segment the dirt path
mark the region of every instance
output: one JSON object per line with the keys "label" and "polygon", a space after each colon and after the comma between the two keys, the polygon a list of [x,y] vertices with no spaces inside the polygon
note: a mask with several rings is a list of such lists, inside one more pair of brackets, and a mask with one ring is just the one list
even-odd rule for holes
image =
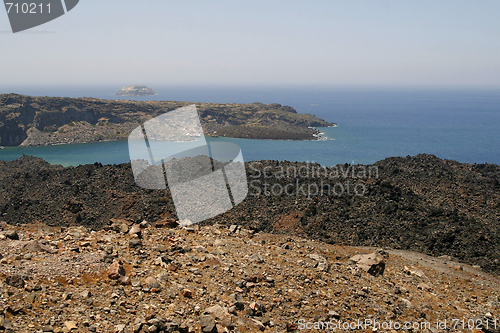
{"label": "dirt path", "polygon": [[[439,273],[443,273],[447,275],[457,277],[461,279],[469,279],[478,283],[483,283],[500,288],[500,278],[493,276],[482,271],[479,267],[461,263],[449,256],[445,256],[435,257],[416,252],[403,250],[385,250],[391,255],[400,257],[409,260],[415,265],[431,269]],[[378,248],[373,247],[359,247],[360,249],[373,251]]]}

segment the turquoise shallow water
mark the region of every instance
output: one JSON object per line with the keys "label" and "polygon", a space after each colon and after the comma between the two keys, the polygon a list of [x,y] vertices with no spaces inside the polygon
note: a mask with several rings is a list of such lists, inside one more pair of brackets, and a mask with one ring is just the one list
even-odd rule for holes
{"label": "turquoise shallow water", "polygon": [[[440,157],[471,163],[491,163],[500,164],[500,136],[497,131],[500,121],[500,91],[446,90],[435,91],[427,90],[358,90],[336,89],[267,89],[191,88],[153,87],[160,95],[139,99],[249,103],[257,101],[268,103],[276,102],[295,107],[299,113],[311,113],[330,121],[338,123],[338,127],[320,129],[328,139],[323,141],[285,141],[208,138],[208,140],[236,143],[240,146],[246,161],[264,159],[317,162],[323,165],[331,165],[339,163],[355,163],[368,164],[387,157],[413,155],[424,153],[434,154]],[[24,154],[38,156],[50,162],[67,166],[99,162],[106,164],[129,162],[127,141],[95,143],[26,148],[10,147],[0,150],[0,159],[12,160]],[[33,95],[67,96],[72,97],[90,96],[114,100],[114,87],[49,88],[38,88],[12,89],[0,87],[2,92],[15,92]]]}
{"label": "turquoise shallow water", "polygon": [[[60,164],[64,166],[87,164],[98,162],[105,164],[116,164],[130,162],[128,151],[128,142],[124,140],[122,141],[106,142],[38,147],[27,147],[23,148],[13,147],[7,147],[0,151],[0,159],[5,160],[13,160],[25,155],[30,155],[39,157],[53,164]],[[303,161],[317,162],[326,165],[335,164],[340,161],[338,153],[334,153],[332,142],[324,141],[301,141],[297,142],[291,141],[256,140],[224,138],[213,138],[207,137],[207,142],[230,142],[238,144],[243,151],[243,156],[246,161],[267,159],[276,160],[300,160],[301,156],[307,157]],[[332,130],[327,127],[326,131]]]}

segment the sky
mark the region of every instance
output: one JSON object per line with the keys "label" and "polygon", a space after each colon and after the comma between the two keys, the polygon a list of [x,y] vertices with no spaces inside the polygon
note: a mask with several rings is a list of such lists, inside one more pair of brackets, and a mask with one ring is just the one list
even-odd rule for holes
{"label": "sky", "polygon": [[418,1],[384,0],[310,0],[259,0],[245,1],[223,0],[81,0],[74,9],[58,19],[24,32],[12,34],[5,9],[0,8],[0,86],[38,85],[147,84],[236,86],[272,86],[276,85],[370,87],[459,87],[500,88],[500,0],[464,1],[460,0]]}

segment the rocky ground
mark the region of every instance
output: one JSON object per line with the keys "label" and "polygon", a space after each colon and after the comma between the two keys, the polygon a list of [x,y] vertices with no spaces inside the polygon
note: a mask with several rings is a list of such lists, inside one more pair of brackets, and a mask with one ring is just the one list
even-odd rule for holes
{"label": "rocky ground", "polygon": [[[323,241],[328,243],[356,246],[378,246],[415,251],[435,256],[448,255],[473,265],[478,265],[490,272],[500,274],[500,166],[488,164],[469,164],[440,159],[435,156],[422,154],[415,156],[388,158],[369,166],[355,165],[339,165],[328,168],[329,178],[311,170],[320,166],[314,164],[271,161],[251,162],[247,164],[249,196],[236,208],[208,222],[231,223],[225,221],[236,221],[256,230],[297,235]],[[281,171],[290,168],[302,172],[297,175],[282,175]]]}
{"label": "rocky ground", "polygon": [[[247,198],[235,208],[205,223],[238,224],[252,230],[291,235],[337,244],[352,246],[378,246],[401,250],[409,250],[435,256],[448,255],[468,264],[481,266],[485,271],[498,275],[500,271],[500,167],[495,165],[473,165],[443,160],[431,155],[419,155],[412,157],[387,159],[370,166],[356,166],[364,168],[376,167],[379,173],[365,176],[358,173],[335,178],[309,173],[300,169],[314,166],[306,163],[267,161],[245,163],[250,190]],[[168,217],[177,218],[169,190],[145,190],[135,185],[130,164],[112,165],[87,165],[65,168],[48,164],[42,160],[27,156],[11,162],[0,162],[0,220],[13,225],[30,223],[36,221],[55,226],[82,225],[99,231],[111,218],[129,218],[136,222],[146,220],[154,222]],[[360,196],[338,191],[333,193],[334,184],[345,186],[349,183],[357,185],[359,190],[365,189],[364,194]],[[301,176],[281,177],[278,173],[280,167],[304,171]],[[347,165],[329,167],[329,173],[341,170],[359,170]],[[315,186],[320,187],[321,182],[332,187],[329,195],[325,186],[323,193],[314,194]],[[277,192],[289,184],[293,185],[289,190],[290,195]],[[296,191],[296,181],[305,192]],[[273,195],[266,195],[265,182],[269,184],[266,189]],[[311,185],[311,194],[306,192]]]}
{"label": "rocky ground", "polygon": [[[0,330],[15,332],[291,332],[322,324],[379,323],[378,331],[371,326],[358,326],[360,332],[443,332],[500,332],[500,279],[446,257],[434,258],[403,251],[389,251],[332,245],[299,237],[256,232],[234,225],[227,227],[223,225],[178,227],[176,220],[167,218],[153,223],[146,221],[136,224],[129,220],[112,219],[101,230],[92,230],[83,226],[53,227],[38,223],[15,226],[2,223],[0,235]],[[388,329],[389,322],[394,327],[411,324],[412,329]],[[463,329],[462,325],[472,325],[483,324],[471,330]]]}

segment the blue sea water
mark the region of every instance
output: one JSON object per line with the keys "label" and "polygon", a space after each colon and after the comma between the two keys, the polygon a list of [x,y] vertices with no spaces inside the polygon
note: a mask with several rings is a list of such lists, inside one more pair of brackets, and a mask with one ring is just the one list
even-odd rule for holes
{"label": "blue sea water", "polygon": [[[0,87],[2,93],[13,92],[30,95],[41,96],[92,97],[110,99],[169,100],[199,102],[250,103],[254,102],[275,103],[292,106],[300,113],[310,113],[329,121],[337,123],[337,127],[320,129],[327,139],[323,141],[285,141],[220,138],[206,138],[210,141],[232,142],[240,145],[245,161],[264,159],[317,162],[325,166],[341,163],[352,163],[369,164],[388,157],[414,155],[421,153],[434,154],[441,158],[470,163],[491,163],[500,164],[500,136],[497,131],[500,124],[500,91],[488,90],[436,90],[309,88],[253,88],[151,87],[159,93],[155,96],[136,98],[125,98],[114,95],[121,87]],[[65,165],[74,165],[98,162],[105,164],[125,163],[129,161],[127,141],[119,141],[29,148],[9,147],[0,150],[0,159],[7,160],[16,159],[24,154],[38,156],[50,162]]]}

